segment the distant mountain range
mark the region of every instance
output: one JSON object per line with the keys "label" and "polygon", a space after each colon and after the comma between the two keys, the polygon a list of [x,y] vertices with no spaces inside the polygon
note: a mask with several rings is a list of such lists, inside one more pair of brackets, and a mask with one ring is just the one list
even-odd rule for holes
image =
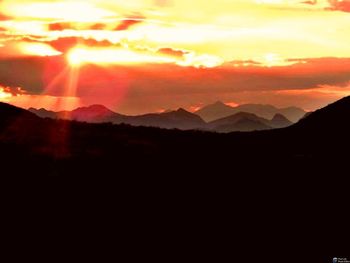
{"label": "distant mountain range", "polygon": [[[92,171],[96,175],[104,168],[104,174],[119,173],[122,169],[126,175],[132,171],[138,174],[144,174],[145,168],[149,172],[157,172],[163,176],[173,172],[178,176],[181,172],[191,170],[193,174],[203,176],[211,166],[212,175],[223,175],[230,172],[230,176],[236,179],[249,171],[256,175],[255,180],[265,180],[266,176],[261,176],[261,169],[267,166],[269,174],[274,173],[279,177],[290,171],[292,175],[289,179],[293,181],[300,174],[303,184],[307,176],[318,175],[317,171],[326,171],[321,166],[327,165],[328,173],[333,176],[335,167],[346,163],[350,156],[347,150],[350,146],[348,138],[350,131],[350,123],[347,117],[350,113],[350,96],[315,112],[309,114],[297,123],[285,128],[271,130],[270,127],[278,127],[291,124],[284,116],[277,114],[270,120],[248,113],[240,113],[207,123],[203,129],[225,132],[241,130],[250,131],[260,129],[264,131],[223,134],[201,131],[184,131],[142,127],[133,127],[129,125],[114,125],[107,123],[96,124],[50,119],[57,115],[40,109],[40,113],[51,118],[40,118],[31,112],[0,102],[0,156],[4,164],[8,165],[11,172],[15,169],[25,173],[31,169],[43,174],[60,164],[55,171],[60,174],[74,173],[84,175]],[[165,127],[173,127],[180,120],[185,128],[202,126],[204,122],[197,116],[184,110],[179,110],[161,114],[154,114],[132,117],[129,121],[136,125],[161,125]],[[66,118],[87,121],[125,120],[125,116],[116,114],[101,106],[93,106],[69,112],[55,113]],[[210,176],[210,182],[215,178]],[[272,161],[273,165],[266,166]],[[82,168],[86,173],[81,173]]]}
{"label": "distant mountain range", "polygon": [[[208,122],[205,122],[199,115],[187,111],[181,108],[175,111],[167,111],[163,113],[154,113],[136,116],[129,116],[116,113],[101,105],[93,105],[91,106],[78,108],[72,111],[67,111],[55,112],[44,109],[37,109],[31,108],[28,110],[40,117],[46,118],[72,120],[83,122],[96,123],[102,123],[127,124],[135,126],[155,127],[171,129],[190,130],[196,129],[199,130],[206,130],[220,132],[247,131],[264,130],[276,128],[283,128],[294,124],[278,112],[269,119],[247,112],[237,112],[233,110],[231,115]],[[217,103],[215,107],[234,109],[221,103]],[[214,107],[209,106],[205,109],[210,109]],[[242,108],[249,110],[249,107]],[[265,106],[259,107],[264,108]]]}
{"label": "distant mountain range", "polygon": [[93,106],[79,108],[72,111],[64,111],[58,112],[48,111],[44,109],[38,109],[30,108],[29,111],[41,117],[47,118],[73,120],[82,122],[97,123],[106,123],[108,122],[116,124],[127,124],[135,126],[155,127],[171,129],[175,129],[175,128],[183,130],[198,129],[205,127],[206,123],[197,115],[189,112],[181,108],[175,111],[171,111],[163,113],[154,113],[136,116],[129,116],[116,113],[101,105],[91,105]]}
{"label": "distant mountain range", "polygon": [[235,114],[241,112],[251,113],[263,118],[271,120],[277,114],[283,115],[289,120],[295,123],[301,119],[306,113],[304,110],[296,107],[281,108],[281,109],[275,107],[271,105],[249,104],[244,104],[236,107],[232,107],[223,103],[219,101],[213,104],[206,106],[195,112],[198,115],[205,121],[208,122],[227,117]]}
{"label": "distant mountain range", "polygon": [[263,118],[251,113],[241,112],[218,120],[216,120],[208,123],[209,129],[220,132],[248,131],[252,131],[267,130],[275,128],[283,128],[294,124],[291,122],[281,114],[277,114],[270,120]]}

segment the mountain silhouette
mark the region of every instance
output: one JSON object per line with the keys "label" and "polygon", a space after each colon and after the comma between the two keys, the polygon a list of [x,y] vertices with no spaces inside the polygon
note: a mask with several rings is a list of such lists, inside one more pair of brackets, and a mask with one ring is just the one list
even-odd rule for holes
{"label": "mountain silhouette", "polygon": [[350,122],[347,117],[350,116],[350,96],[342,99],[323,108],[309,114],[302,119],[296,124],[289,128],[301,130],[318,134],[342,134],[346,133],[350,131]]}
{"label": "mountain silhouette", "polygon": [[57,119],[58,117],[58,113],[56,112],[47,110],[44,108],[37,109],[33,108],[29,108],[28,111],[29,111],[40,117],[45,118]]}
{"label": "mountain silhouette", "polygon": [[210,130],[221,132],[247,131],[267,130],[273,128],[269,125],[269,121],[263,118],[259,117],[254,114],[243,112],[242,112],[208,123],[208,126]]}
{"label": "mountain silhouette", "polygon": [[72,111],[64,111],[58,112],[48,111],[44,109],[37,110],[32,108],[29,110],[41,117],[46,118],[60,119],[73,120],[82,122],[97,123],[129,124],[135,126],[156,127],[160,128],[189,130],[190,129],[198,129],[204,127],[205,123],[198,115],[191,113],[181,108],[175,111],[169,111],[162,113],[154,113],[137,116],[129,116],[116,113],[102,105],[91,105],[93,106],[79,108]]}
{"label": "mountain silhouette", "polygon": [[306,113],[305,111],[299,108],[295,107],[282,108],[280,109],[275,107],[271,105],[249,104],[243,104],[236,107],[232,107],[225,104],[221,102],[216,102],[216,103],[206,106],[199,110],[195,112],[197,114],[202,117],[203,120],[209,122],[226,117],[233,115],[237,113],[242,112],[252,113],[260,117],[267,119],[271,119],[277,114],[281,114],[294,123],[300,120]]}
{"label": "mountain silhouette", "polygon": [[233,107],[231,107],[227,105],[222,102],[219,101],[215,103],[208,105],[202,108],[195,112],[198,115],[204,120],[208,122],[229,116],[233,114]]}
{"label": "mountain silhouette", "polygon": [[16,107],[6,103],[0,102],[0,121],[3,122],[11,120],[20,119],[27,119],[29,120],[34,119],[38,119],[38,117],[34,114],[28,111],[21,108]]}
{"label": "mountain silhouette", "polygon": [[5,128],[9,129],[14,127],[15,128],[19,126],[21,126],[25,127],[29,124],[29,129],[31,125],[35,125],[41,119],[32,113],[23,109],[4,103],[0,102],[0,130],[2,130]]}
{"label": "mountain silhouette", "polygon": [[[130,171],[142,173],[146,170],[161,174],[175,172],[178,164],[181,170],[186,164],[186,170],[196,174],[212,168],[213,175],[232,169],[230,163],[235,162],[235,171],[253,171],[262,174],[254,169],[273,162],[274,166],[268,172],[279,174],[288,167],[289,171],[295,171],[294,176],[302,169],[310,175],[319,170],[320,165],[330,164],[329,169],[333,169],[350,157],[347,150],[350,146],[348,138],[350,130],[350,123],[347,118],[350,114],[350,97],[347,97],[309,115],[290,127],[279,129],[271,129],[270,122],[286,122],[285,117],[277,115],[271,121],[249,113],[241,113],[208,123],[211,130],[219,129],[224,132],[246,129],[252,132],[221,134],[202,131],[185,131],[131,126],[123,124],[115,125],[108,123],[97,124],[44,118],[40,118],[28,111],[2,103],[0,105],[0,156],[5,164],[11,164],[12,160],[20,161],[24,166],[11,165],[9,169],[16,169],[24,173],[31,167],[49,165],[36,173],[46,174],[46,170],[53,170],[63,157],[62,165],[56,172],[60,174],[81,173],[81,171],[98,173],[102,170],[107,174],[122,171]],[[184,128],[192,129],[205,123],[197,116],[180,108],[179,110],[162,114],[152,114],[133,117],[133,125],[157,125],[169,128],[181,121]],[[103,108],[98,107],[99,117],[111,113]],[[118,170],[110,169],[118,159]],[[253,131],[258,129],[265,129],[262,131]]]}
{"label": "mountain silhouette", "polygon": [[126,124],[128,124],[136,126],[155,127],[171,129],[179,129],[184,130],[195,129],[199,129],[205,126],[205,122],[197,115],[189,112],[181,108],[179,110],[156,114],[147,114],[139,116],[135,116],[126,118],[123,122]]}
{"label": "mountain silhouette", "polygon": [[[72,120],[83,122],[98,123],[128,124],[135,126],[154,127],[170,129],[190,130],[193,129],[209,130],[219,132],[247,131],[264,130],[274,128],[279,128],[286,127],[293,124],[280,114],[275,115],[272,121],[257,116],[251,113],[239,113],[208,123],[204,122],[201,117],[196,114],[189,112],[182,108],[174,111],[168,111],[161,113],[153,113],[136,116],[129,116],[116,113],[102,105],[93,105],[91,106],[78,108],[72,111],[67,111],[55,112],[42,109],[37,110],[32,108],[28,110],[41,117],[46,118]],[[216,102],[216,107],[220,107],[227,110],[229,107],[220,102]]]}
{"label": "mountain silhouette", "polygon": [[292,125],[293,123],[287,119],[284,115],[280,114],[276,114],[270,122],[270,126],[274,128],[284,128]]}
{"label": "mountain silhouette", "polygon": [[58,116],[62,116],[67,119],[85,122],[97,123],[106,122],[112,121],[117,119],[123,117],[123,116],[114,112],[110,110],[106,107],[102,105],[92,105],[88,107],[82,107],[74,110],[70,112],[60,112]]}

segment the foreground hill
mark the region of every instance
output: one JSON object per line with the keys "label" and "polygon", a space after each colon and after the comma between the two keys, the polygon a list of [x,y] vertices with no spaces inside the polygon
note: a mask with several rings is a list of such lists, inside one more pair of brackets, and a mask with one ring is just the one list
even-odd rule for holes
{"label": "foreground hill", "polygon": [[[349,120],[350,112],[350,96],[342,99],[326,107],[309,114],[299,122],[293,126],[293,129],[304,130],[310,132],[319,133],[325,135],[337,134],[341,135],[345,133],[350,132],[350,118]],[[342,138],[345,139],[348,141],[348,138]]]}
{"label": "foreground hill", "polygon": [[270,105],[250,104],[244,104],[236,107],[232,107],[225,104],[221,102],[216,102],[216,103],[206,106],[194,113],[199,115],[205,121],[209,122],[230,116],[235,114],[241,112],[251,113],[263,118],[268,119],[272,119],[276,114],[280,114],[284,116],[289,120],[295,123],[301,119],[306,113],[305,111],[299,108],[295,107],[282,108],[280,109]]}
{"label": "foreground hill", "polygon": [[[347,217],[334,215],[334,211],[342,211],[347,204],[348,196],[347,186],[349,151],[349,130],[350,97],[317,112],[311,114],[300,123],[284,129],[257,132],[222,134],[206,132],[169,130],[121,125],[83,123],[63,120],[41,119],[26,111],[4,104],[0,104],[0,144],[1,180],[15,180],[16,191],[11,191],[3,201],[17,211],[26,206],[25,215],[38,214],[33,208],[36,204],[44,204],[39,210],[47,215],[38,224],[45,222],[52,228],[53,217],[59,222],[53,226],[60,231],[65,227],[64,221],[71,226],[72,218],[78,215],[74,229],[82,225],[81,232],[91,237],[91,225],[110,234],[111,228],[126,229],[127,237],[132,233],[131,239],[145,235],[142,245],[149,244],[149,236],[160,236],[160,242],[164,244],[164,230],[175,244],[191,234],[206,245],[213,238],[215,245],[221,239],[220,252],[227,241],[227,235],[236,237],[239,244],[247,250],[247,254],[262,257],[260,250],[265,253],[264,259],[270,262],[280,262],[281,258],[271,259],[271,247],[287,254],[302,246],[309,252],[312,238],[326,235],[325,223],[320,227],[316,222],[326,218],[327,223],[332,222],[331,229],[342,224],[347,224]],[[298,262],[298,258],[288,256],[282,262]],[[19,225],[23,224],[24,216],[15,217]],[[188,242],[188,248],[193,249],[193,237]],[[157,244],[155,253],[158,254],[161,246]],[[292,243],[292,247],[286,247],[286,240]],[[201,245],[198,253],[204,253]],[[313,262],[315,253],[308,262]],[[18,204],[12,204],[17,197]],[[227,250],[232,251],[231,243]],[[219,256],[215,253],[213,261]],[[7,182],[3,188],[9,188]],[[318,262],[327,262],[329,258]],[[165,247],[170,246],[167,240]]]}

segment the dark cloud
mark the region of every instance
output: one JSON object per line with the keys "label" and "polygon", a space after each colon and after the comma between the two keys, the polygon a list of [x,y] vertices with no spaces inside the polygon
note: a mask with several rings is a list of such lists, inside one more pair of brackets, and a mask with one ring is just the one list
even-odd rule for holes
{"label": "dark cloud", "polygon": [[2,86],[17,87],[21,87],[29,93],[36,94],[40,94],[43,90],[43,79],[44,65],[45,58],[39,57],[33,58],[25,58],[3,59],[0,60],[0,83]]}
{"label": "dark cloud", "polygon": [[[283,91],[294,90],[305,91],[326,86],[346,87],[350,82],[350,59],[332,58],[319,58],[321,59],[293,60],[296,64],[291,66],[275,67],[262,67],[257,64],[246,67],[233,67],[230,63],[216,68],[202,68],[184,67],[168,64],[157,65],[127,66],[117,65],[106,67],[102,67],[95,65],[86,65],[80,68],[80,73],[78,83],[77,95],[90,102],[95,98],[97,103],[103,103],[122,90],[126,95],[123,108],[123,112],[151,111],[153,104],[159,107],[163,105],[173,106],[186,105],[193,105],[199,102],[208,103],[222,98],[226,101],[235,101],[234,98],[250,98],[256,102],[260,99],[266,102],[274,99],[273,95]],[[68,81],[71,76],[64,56],[43,58],[26,58],[7,60],[0,60],[0,82],[2,86],[21,87],[31,94],[45,94],[55,96],[64,96]]]}

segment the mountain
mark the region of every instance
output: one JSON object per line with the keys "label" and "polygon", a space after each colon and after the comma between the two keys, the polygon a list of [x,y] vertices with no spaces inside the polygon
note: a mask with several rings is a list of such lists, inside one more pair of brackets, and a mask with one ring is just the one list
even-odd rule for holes
{"label": "mountain", "polygon": [[158,113],[135,116],[128,116],[119,114],[114,112],[102,105],[93,105],[91,106],[78,108],[72,111],[67,111],[55,112],[42,109],[38,110],[31,108],[29,110],[39,116],[45,118],[60,119],[73,120],[82,122],[97,123],[102,123],[127,124],[135,126],[155,127],[173,129],[175,128],[184,130],[201,128],[205,126],[205,122],[197,115],[189,112],[181,108],[175,111],[169,111],[162,113]]}
{"label": "mountain", "polygon": [[59,119],[73,120],[82,122],[97,123],[111,122],[114,123],[121,123],[127,116],[122,115],[114,112],[102,105],[90,105],[92,106],[78,108],[72,111],[62,111],[56,112],[47,110],[43,108],[40,109],[30,108],[28,110],[33,113],[40,117],[44,118]]}
{"label": "mountain", "polygon": [[195,112],[198,115],[204,120],[208,122],[230,116],[237,113],[242,112],[252,113],[260,117],[267,119],[271,119],[277,114],[281,114],[291,121],[296,122],[300,120],[306,113],[305,111],[297,107],[279,108],[270,105],[250,104],[245,104],[235,107],[231,107],[221,102],[216,102],[216,103],[206,106],[199,110]]}
{"label": "mountain", "polygon": [[56,112],[47,110],[43,108],[40,109],[30,108],[27,110],[42,118],[46,118],[57,119],[58,117],[58,113]]}
{"label": "mountain", "polygon": [[[305,132],[314,133],[315,135],[322,134],[325,136],[335,136],[331,139],[338,139],[336,135],[347,134],[350,132],[350,123],[349,119],[350,113],[350,96],[342,99],[336,102],[316,111],[309,114],[302,119],[296,124],[290,127],[290,129],[295,130],[300,130]],[[347,140],[348,138],[339,137]]]}
{"label": "mountain", "polygon": [[[217,176],[244,180],[239,176],[251,172],[257,176],[249,179],[249,188],[254,180],[273,183],[285,177],[288,183],[295,182],[297,186],[304,185],[309,178],[311,184],[304,189],[309,190],[320,177],[317,172],[328,172],[329,178],[334,176],[334,170],[342,164],[346,165],[350,155],[350,142],[348,138],[350,133],[350,97],[348,97],[310,114],[299,122],[289,127],[280,129],[271,129],[269,123],[285,120],[282,116],[276,116],[271,121],[249,113],[240,113],[209,123],[207,127],[225,132],[237,130],[264,130],[255,132],[222,134],[200,131],[184,131],[110,124],[94,124],[39,118],[27,111],[5,104],[0,104],[0,158],[4,168],[11,172],[15,170],[27,174],[30,169],[38,173],[45,174],[49,171],[64,175],[69,174],[85,176],[90,173],[116,176],[133,173],[139,174],[158,173],[164,178],[174,172],[173,182],[182,176],[181,183],[186,185],[187,175],[199,176],[193,181],[197,184],[204,174],[216,175],[207,178],[207,182],[213,182]],[[136,117],[138,124],[157,120],[161,122],[152,124],[170,127],[176,122],[185,120],[189,121],[182,127],[201,125],[204,121],[184,110],[179,110],[164,114],[153,114]],[[285,172],[291,172],[291,177],[285,176]],[[273,173],[277,177],[268,177]],[[260,170],[264,167],[264,173]],[[265,171],[269,171],[267,177]]]}
{"label": "mountain", "polygon": [[[268,251],[265,257],[277,262],[269,253],[271,247],[287,253],[297,240],[299,247],[305,247],[305,251],[309,252],[313,237],[332,235],[336,225],[346,226],[347,218],[334,212],[347,208],[348,192],[348,174],[350,117],[350,97],[311,114],[299,123],[288,128],[247,133],[220,134],[195,131],[184,131],[105,124],[94,124],[38,118],[33,114],[6,104],[0,104],[0,143],[1,181],[5,187],[6,207],[11,207],[11,213],[20,209],[19,224],[27,223],[23,214],[34,214],[42,210],[49,215],[49,227],[53,225],[50,217],[58,217],[60,225],[66,218],[72,218],[72,213],[83,214],[82,220],[76,220],[79,224],[92,216],[94,225],[105,227],[107,233],[117,222],[111,215],[117,214],[119,220],[130,229],[139,226],[130,239],[135,239],[144,229],[149,230],[140,242],[144,244],[150,240],[147,236],[156,234],[163,241],[164,231],[173,228],[176,240],[190,239],[193,244],[193,237],[187,238],[188,232],[208,242],[211,232],[232,233],[240,243],[247,244],[245,248],[248,254],[256,248],[260,249],[254,258],[261,258],[260,251]],[[329,230],[313,223],[327,216],[323,226],[332,226]],[[271,236],[276,242],[266,242],[266,236]],[[227,240],[223,237],[214,236],[213,240]],[[18,118],[27,121],[16,125]],[[298,262],[293,257],[286,262]],[[319,262],[332,261],[330,257]],[[59,215],[60,210],[69,214]],[[87,232],[84,225],[80,230]],[[227,250],[232,254],[231,245]],[[13,180],[13,185],[6,180]],[[187,114],[181,111],[178,115]]]}
{"label": "mountain", "polygon": [[176,111],[172,111],[163,113],[155,114],[149,114],[138,116],[129,117],[123,121],[128,124],[135,126],[157,127],[171,129],[175,128],[184,130],[197,129],[203,128],[207,124],[197,115],[189,112],[181,108]]}
{"label": "mountain", "polygon": [[58,112],[58,114],[59,118],[79,121],[83,122],[96,123],[110,122],[117,123],[121,122],[125,116],[119,114],[112,111],[106,107],[102,105],[90,105],[92,106],[78,108],[72,111],[66,111]]}
{"label": "mountain", "polygon": [[271,127],[276,128],[284,128],[292,125],[293,123],[287,119],[284,115],[280,114],[276,114],[270,122]]}
{"label": "mountain", "polygon": [[0,102],[0,119],[1,123],[4,123],[10,121],[14,121],[22,119],[34,120],[38,120],[39,118],[34,114],[28,111],[11,105],[6,103]]}
{"label": "mountain", "polygon": [[278,109],[278,112],[284,116],[289,120],[294,123],[296,123],[305,116],[308,112],[300,108],[296,107],[286,107],[288,108],[284,108]]}
{"label": "mountain", "polygon": [[[61,119],[92,123],[105,123],[122,124],[122,123],[134,126],[155,127],[170,129],[175,129],[188,130],[195,129],[210,130],[218,132],[247,131],[264,130],[274,128],[281,128],[289,126],[292,124],[287,118],[280,114],[276,114],[271,121],[257,116],[251,113],[237,113],[210,123],[205,122],[196,114],[187,111],[181,108],[175,111],[167,111],[163,113],[154,113],[136,116],[128,116],[119,114],[114,112],[102,105],[93,105],[91,106],[78,108],[72,111],[67,111],[55,112],[42,109],[37,110],[30,107],[29,111],[43,118]],[[231,107],[229,107],[219,102],[215,104],[217,108],[226,109]]]}
{"label": "mountain", "polygon": [[39,117],[32,113],[23,109],[4,103],[0,102],[0,131],[4,128],[6,127],[8,132],[10,132],[13,127],[21,126],[27,128],[23,129],[24,133],[26,129],[30,129],[32,127],[27,127],[28,125],[26,124],[34,124],[41,120]]}
{"label": "mountain", "polygon": [[232,115],[233,113],[233,107],[231,107],[219,101],[215,103],[208,105],[202,108],[195,112],[195,114],[199,115],[204,121],[208,122]]}
{"label": "mountain", "polygon": [[208,129],[219,132],[223,132],[246,131],[252,131],[272,129],[272,126],[270,126],[270,121],[266,119],[259,117],[254,114],[243,112],[242,112],[217,120],[208,123]]}

